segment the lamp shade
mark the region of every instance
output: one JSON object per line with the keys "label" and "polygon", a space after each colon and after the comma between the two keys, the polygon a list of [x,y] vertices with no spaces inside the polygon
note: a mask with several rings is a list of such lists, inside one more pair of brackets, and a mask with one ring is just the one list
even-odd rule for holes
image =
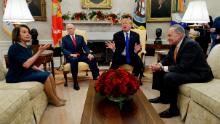
{"label": "lamp shade", "polygon": [[189,23],[208,23],[210,21],[208,12],[206,4],[206,1],[202,0],[196,0],[189,2],[188,6],[182,19],[182,22]]}
{"label": "lamp shade", "polygon": [[33,16],[31,14],[27,4],[26,0],[7,0],[7,2],[3,17],[3,21],[7,21],[9,22],[16,23],[29,22],[34,21]]}

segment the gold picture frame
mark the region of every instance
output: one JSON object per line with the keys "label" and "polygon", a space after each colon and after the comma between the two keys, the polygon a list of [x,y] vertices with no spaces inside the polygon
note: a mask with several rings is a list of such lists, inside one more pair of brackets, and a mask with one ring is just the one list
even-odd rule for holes
{"label": "gold picture frame", "polygon": [[166,22],[171,20],[171,15],[173,8],[173,0],[148,0],[147,3],[147,22]]}
{"label": "gold picture frame", "polygon": [[82,8],[85,9],[111,9],[112,7],[112,0],[81,0]]}
{"label": "gold picture frame", "polygon": [[45,0],[26,0],[28,4],[28,6],[32,15],[33,16],[35,21],[45,21],[47,20],[46,13],[46,4]]}

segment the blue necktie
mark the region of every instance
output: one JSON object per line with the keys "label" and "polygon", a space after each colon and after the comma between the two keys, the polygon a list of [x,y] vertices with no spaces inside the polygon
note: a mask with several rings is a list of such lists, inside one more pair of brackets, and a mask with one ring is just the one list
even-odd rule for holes
{"label": "blue necktie", "polygon": [[129,64],[131,63],[130,55],[129,50],[129,40],[128,33],[126,33],[126,39],[125,37],[126,47],[126,63]]}

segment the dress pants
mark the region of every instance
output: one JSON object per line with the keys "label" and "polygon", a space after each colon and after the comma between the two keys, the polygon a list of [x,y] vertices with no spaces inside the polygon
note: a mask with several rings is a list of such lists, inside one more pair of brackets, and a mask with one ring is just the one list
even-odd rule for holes
{"label": "dress pants", "polygon": [[91,70],[93,77],[97,77],[99,74],[99,70],[97,66],[96,60],[94,59],[93,59],[90,61],[86,55],[81,55],[81,56],[77,58],[71,57],[73,58],[68,58],[68,62],[70,62],[71,66],[71,71],[73,78],[73,79],[77,79],[78,71],[78,62],[84,62],[88,64],[90,69],[91,69]]}
{"label": "dress pants", "polygon": [[153,82],[152,89],[155,89],[160,91],[160,97],[167,102],[171,104],[177,104],[177,101],[178,89],[181,84],[190,83],[198,83],[205,82],[205,80],[202,80],[199,74],[193,73],[192,72],[184,73],[170,72],[158,71],[153,73]]}
{"label": "dress pants", "polygon": [[[139,74],[143,74],[144,68],[143,62],[142,61],[138,55],[134,55],[136,56],[131,57],[131,61],[130,65],[133,66],[133,70],[132,72],[135,76],[139,76]],[[124,64],[128,64],[126,62],[126,57],[122,55],[118,56],[113,56],[112,64],[110,68],[113,69],[118,69],[119,67],[120,66]]]}

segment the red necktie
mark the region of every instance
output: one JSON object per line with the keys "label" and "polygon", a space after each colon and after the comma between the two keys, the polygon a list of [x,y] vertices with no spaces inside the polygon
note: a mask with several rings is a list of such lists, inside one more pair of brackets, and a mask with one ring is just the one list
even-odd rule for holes
{"label": "red necktie", "polygon": [[75,35],[71,35],[73,44],[76,49],[76,40],[74,36]]}

